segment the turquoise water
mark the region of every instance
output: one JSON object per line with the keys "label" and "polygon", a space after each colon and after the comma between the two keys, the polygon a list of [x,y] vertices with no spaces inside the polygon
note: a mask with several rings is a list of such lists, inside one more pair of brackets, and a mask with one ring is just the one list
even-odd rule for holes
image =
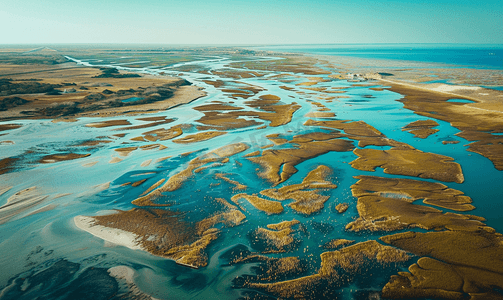
{"label": "turquoise water", "polygon": [[346,56],[362,58],[394,60],[447,64],[462,67],[471,67],[503,70],[503,45],[499,44],[395,44],[329,44],[327,45],[284,45],[256,47],[256,49],[264,50],[288,52],[299,52],[323,55]]}
{"label": "turquoise water", "polygon": [[[261,78],[240,78],[240,82],[262,87],[264,91],[257,95],[273,94],[279,96],[285,104],[295,102],[303,106],[294,115],[291,123],[282,126],[259,129],[260,126],[231,130],[227,134],[210,140],[187,145],[174,143],[170,140],[157,142],[168,148],[161,150],[136,150],[127,156],[120,156],[114,149],[132,145],[131,139],[147,131],[183,124],[194,124],[203,114],[191,108],[213,101],[218,101],[240,105],[240,100],[231,99],[220,90],[204,83],[203,80],[223,80],[229,82],[235,80],[221,76],[186,72],[182,77],[206,89],[208,95],[191,103],[148,116],[161,116],[177,119],[168,125],[122,131],[115,128],[91,128],[84,125],[99,120],[91,118],[82,118],[73,123],[53,123],[48,120],[27,120],[18,122],[24,127],[10,131],[3,138],[13,141],[14,145],[1,148],[5,156],[21,158],[20,170],[2,175],[2,186],[14,186],[11,190],[0,196],[0,205],[6,204],[8,198],[22,190],[36,185],[40,195],[49,195],[46,200],[15,215],[0,226],[0,264],[6,271],[0,273],[0,288],[7,286],[15,278],[22,278],[37,268],[41,270],[62,258],[81,264],[81,268],[108,268],[120,265],[130,266],[135,272],[134,281],[141,291],[160,299],[238,299],[245,290],[231,288],[231,280],[238,276],[254,273],[251,268],[257,264],[240,264],[226,267],[221,255],[237,245],[244,245],[253,251],[248,233],[259,227],[294,219],[301,221],[306,230],[295,235],[300,241],[300,246],[285,255],[270,253],[269,257],[296,256],[307,259],[311,262],[310,273],[315,273],[320,263],[319,256],[324,250],[318,246],[337,237],[357,241],[376,240],[382,233],[356,233],[345,230],[345,226],[357,217],[356,201],[349,187],[357,181],[353,176],[364,175],[411,179],[411,177],[385,174],[380,168],[373,172],[355,170],[348,164],[357,157],[351,152],[330,152],[296,165],[298,172],[277,187],[300,183],[307,173],[322,164],[334,169],[331,179],[339,188],[325,192],[330,196],[323,210],[310,216],[300,215],[285,205],[292,201],[284,201],[285,213],[277,215],[268,215],[255,209],[249,204],[243,203],[248,221],[239,226],[222,229],[221,237],[208,248],[208,266],[197,270],[177,265],[173,261],[108,243],[77,228],[72,218],[79,215],[91,216],[108,213],[115,209],[127,210],[135,207],[130,203],[159,179],[168,178],[186,167],[191,159],[227,144],[242,142],[251,146],[245,152],[231,157],[227,164],[204,170],[190,178],[180,190],[165,194],[164,202],[171,205],[169,209],[180,211],[196,220],[212,214],[215,205],[205,199],[221,197],[229,200],[236,192],[228,182],[220,181],[218,186],[214,186],[216,173],[229,173],[232,179],[249,186],[245,193],[253,194],[271,186],[255,174],[258,166],[242,156],[271,143],[265,136],[278,133],[288,137],[324,129],[302,126],[309,118],[304,115],[315,110],[309,101],[319,101],[337,115],[336,119],[361,120],[373,126],[389,138],[406,143],[420,150],[453,157],[462,167],[465,178],[464,184],[444,183],[449,187],[460,190],[472,198],[477,209],[466,213],[485,217],[489,226],[503,233],[503,217],[500,213],[500,201],[502,193],[503,172],[497,171],[487,158],[467,151],[467,142],[456,135],[459,131],[448,123],[437,120],[439,132],[422,140],[400,129],[413,121],[428,119],[403,108],[399,94],[387,90],[375,91],[369,88],[378,86],[355,86],[344,80],[324,82],[316,86],[331,88],[347,87],[345,97],[328,102],[318,100],[321,92],[309,91],[304,95],[278,88],[283,85],[295,88],[309,76],[293,77],[291,82],[280,82],[274,77],[278,72],[270,72]],[[32,163],[43,155],[81,149],[76,144],[106,136],[111,142],[89,150],[91,156],[76,160],[43,165]],[[380,290],[392,274],[405,270],[404,266],[372,271],[376,281],[369,281],[359,287],[351,286],[340,293],[348,299],[355,295],[349,289]],[[224,69],[231,59],[197,62],[212,70]],[[133,116],[103,119],[107,120],[128,119],[133,126],[147,123]],[[351,205],[346,213],[338,214],[334,207],[343,201]],[[146,179],[145,183],[136,188],[122,184]],[[54,209],[34,214],[30,213],[51,204]],[[170,70],[153,69],[141,71],[153,74]],[[444,145],[443,140],[455,140],[461,143]],[[185,135],[196,133],[196,128],[185,131]],[[123,160],[116,163],[109,163],[113,157]],[[134,146],[150,145],[146,142],[138,142]],[[172,157],[157,163],[157,158]],[[180,155],[191,151],[197,152],[187,156]],[[113,135],[125,132],[123,137]],[[388,147],[373,147],[380,150]]]}
{"label": "turquoise water", "polygon": [[426,81],[422,83],[443,83],[447,84],[451,82],[448,80],[432,80],[430,81]]}
{"label": "turquoise water", "polygon": [[483,86],[481,87],[492,89],[503,91],[503,86]]}
{"label": "turquoise water", "polygon": [[475,101],[464,99],[450,99],[445,102],[463,103],[475,103]]}
{"label": "turquoise water", "polygon": [[121,100],[121,102],[126,103],[134,102],[142,100],[144,98],[138,97],[132,97],[127,99]]}

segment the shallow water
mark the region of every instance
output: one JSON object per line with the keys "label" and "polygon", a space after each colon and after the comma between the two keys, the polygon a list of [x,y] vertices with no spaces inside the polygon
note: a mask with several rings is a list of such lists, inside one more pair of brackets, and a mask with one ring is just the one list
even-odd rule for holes
{"label": "shallow water", "polygon": [[124,103],[134,102],[139,101],[144,99],[140,97],[133,97],[126,99],[120,101]]}
{"label": "shallow water", "polygon": [[257,49],[274,51],[311,53],[322,55],[348,56],[352,57],[378,59],[396,60],[416,62],[435,63],[446,64],[459,67],[471,67],[503,70],[503,46],[496,44],[388,44],[338,44],[332,45],[328,45],[287,45],[256,47]]}
{"label": "shallow water", "polygon": [[[399,94],[387,90],[377,91],[369,89],[380,85],[356,86],[344,80],[317,83],[316,87],[336,88],[347,87],[345,97],[328,102],[317,99],[323,92],[304,90],[305,94],[284,90],[278,86],[287,86],[300,90],[295,84],[306,81],[308,76],[299,75],[290,82],[279,82],[274,76],[278,72],[270,72],[264,77],[240,78],[240,82],[262,87],[264,90],[249,100],[268,94],[279,96],[284,104],[295,102],[303,107],[294,113],[291,123],[281,126],[258,129],[261,125],[228,131],[225,135],[192,144],[177,144],[171,140],[155,142],[168,147],[163,150],[136,150],[124,157],[114,149],[152,144],[147,142],[132,143],[131,139],[147,131],[183,124],[194,124],[203,114],[191,108],[213,101],[220,101],[238,106],[244,100],[235,100],[202,80],[235,81],[224,76],[185,72],[182,77],[206,89],[208,95],[191,103],[148,116],[163,116],[177,119],[172,123],[144,129],[115,130],[124,126],[93,128],[85,125],[99,120],[92,118],[82,118],[72,123],[53,123],[48,120],[27,120],[14,122],[24,126],[10,131],[2,139],[14,141],[13,145],[1,147],[5,157],[19,157],[18,170],[2,175],[1,187],[10,186],[14,187],[0,197],[0,205],[6,204],[8,198],[20,191],[35,186],[38,194],[49,195],[47,199],[13,216],[0,226],[0,264],[5,271],[0,273],[0,287],[6,287],[12,278],[24,276],[37,268],[41,269],[62,258],[81,264],[81,269],[88,267],[108,268],[119,265],[127,265],[136,271],[134,281],[143,292],[161,299],[237,299],[244,290],[231,288],[231,279],[252,272],[253,263],[225,266],[226,261],[220,258],[221,254],[239,244],[251,246],[247,234],[257,228],[287,220],[298,220],[305,225],[307,233],[298,233],[300,246],[287,254],[269,254],[270,257],[298,256],[311,261],[311,275],[320,264],[319,256],[324,250],[319,246],[335,238],[359,241],[374,240],[380,236],[376,233],[355,233],[345,230],[345,225],[357,218],[356,201],[349,187],[357,181],[353,176],[366,175],[399,178],[411,177],[384,174],[380,168],[373,172],[356,170],[348,164],[358,157],[351,152],[331,152],[308,160],[297,165],[298,172],[277,187],[300,183],[306,174],[321,164],[329,166],[333,171],[331,181],[339,187],[326,192],[330,197],[321,212],[308,216],[297,213],[286,205],[291,201],[284,201],[285,212],[278,215],[268,215],[243,202],[242,206],[246,210],[247,222],[235,227],[223,228],[220,238],[208,248],[208,266],[196,270],[178,265],[170,260],[154,256],[144,252],[113,245],[75,227],[73,219],[77,215],[92,216],[106,214],[115,209],[126,210],[135,207],[131,202],[157,181],[171,176],[186,167],[189,161],[199,155],[228,144],[243,142],[251,147],[244,152],[230,157],[229,163],[202,171],[189,179],[181,189],[167,193],[163,201],[170,204],[170,209],[182,211],[188,216],[196,219],[212,213],[214,207],[205,197],[224,198],[228,200],[236,193],[228,182],[221,181],[215,187],[215,173],[232,173],[232,179],[249,186],[245,193],[253,194],[270,187],[269,183],[257,176],[256,165],[242,156],[272,143],[265,136],[278,133],[286,137],[323,130],[317,127],[302,125],[309,119],[306,114],[317,109],[309,101],[319,101],[336,114],[337,119],[363,121],[371,125],[391,139],[409,144],[419,150],[449,156],[462,166],[465,183],[443,183],[450,187],[460,190],[472,198],[477,209],[467,213],[485,217],[489,226],[503,233],[503,217],[499,212],[503,178],[503,172],[497,171],[489,160],[477,154],[466,151],[466,141],[456,136],[459,131],[446,122],[439,121],[438,132],[425,139],[416,138],[401,128],[414,121],[428,119],[403,108]],[[348,286],[340,294],[349,298],[354,293],[347,290],[380,290],[391,274],[395,274],[400,268],[390,268],[384,274],[374,273],[377,279],[362,287]],[[68,151],[91,153],[88,157],[48,164],[36,164],[41,156]],[[232,61],[228,58],[198,59],[197,64],[211,70],[222,70]],[[104,136],[109,143],[87,148],[74,145]],[[148,123],[135,117],[102,118],[98,121],[127,119],[133,126]],[[177,72],[169,70],[189,63],[159,69],[143,68],[142,73]],[[336,204],[346,202],[351,206],[345,214],[338,214],[335,209]],[[147,180],[137,187],[122,185],[128,182],[135,182],[142,179]],[[455,140],[461,143],[444,145],[445,140]],[[196,133],[197,129],[184,130],[185,135]],[[93,65],[98,61],[86,60],[82,64]],[[31,215],[43,207],[51,209]],[[385,149],[390,147],[369,146],[368,148]],[[192,151],[198,152],[187,156],[180,155]],[[110,163],[115,157],[122,160],[116,163]],[[113,135],[126,132],[124,137]],[[166,160],[156,161],[169,156]]]}
{"label": "shallow water", "polygon": [[448,100],[447,101],[447,102],[462,103],[475,103],[475,101],[464,99],[450,99]]}

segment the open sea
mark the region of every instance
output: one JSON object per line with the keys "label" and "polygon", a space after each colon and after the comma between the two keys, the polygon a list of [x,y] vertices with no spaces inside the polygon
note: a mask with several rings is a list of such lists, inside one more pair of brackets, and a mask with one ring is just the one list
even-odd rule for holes
{"label": "open sea", "polygon": [[253,49],[283,52],[292,52],[307,53],[319,55],[344,56],[371,59],[394,60],[446,64],[455,67],[462,67],[503,70],[503,45],[499,44],[329,44],[325,45],[288,45],[266,46],[255,47]]}

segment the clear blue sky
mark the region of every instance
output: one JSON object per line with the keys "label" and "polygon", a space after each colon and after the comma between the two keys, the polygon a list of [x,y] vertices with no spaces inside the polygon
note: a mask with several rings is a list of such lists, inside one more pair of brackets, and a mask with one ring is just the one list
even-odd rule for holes
{"label": "clear blue sky", "polygon": [[503,44],[503,0],[418,0],[414,1],[384,0],[311,1],[303,0],[277,1],[255,0],[194,0],[190,1],[176,0],[90,0],[86,1],[66,0],[41,1],[37,0],[5,0],[0,6],[0,44],[27,43],[151,43],[174,44],[275,44],[316,43],[482,43]]}

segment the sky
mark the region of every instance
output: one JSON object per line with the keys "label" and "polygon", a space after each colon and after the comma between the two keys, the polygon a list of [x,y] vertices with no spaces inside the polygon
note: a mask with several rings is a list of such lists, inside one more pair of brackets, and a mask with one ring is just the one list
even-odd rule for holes
{"label": "sky", "polygon": [[188,1],[174,0],[53,0],[49,1],[31,0],[5,1],[0,6],[0,44],[81,43],[136,43],[159,44],[297,44],[368,43],[454,43],[503,44],[503,9],[502,0],[419,0],[412,1],[388,0],[322,0],[318,1],[296,0],[253,0],[194,0]]}

